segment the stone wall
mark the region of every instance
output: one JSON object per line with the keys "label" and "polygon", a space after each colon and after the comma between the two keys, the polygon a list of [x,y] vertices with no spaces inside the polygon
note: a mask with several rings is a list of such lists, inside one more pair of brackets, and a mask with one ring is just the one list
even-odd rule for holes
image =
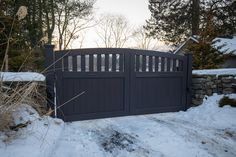
{"label": "stone wall", "polygon": [[214,93],[223,94],[227,94],[236,93],[236,76],[232,75],[219,75],[221,76],[213,75],[193,75],[192,78],[192,105],[195,106],[200,105],[203,101],[204,96],[206,95],[210,96]]}

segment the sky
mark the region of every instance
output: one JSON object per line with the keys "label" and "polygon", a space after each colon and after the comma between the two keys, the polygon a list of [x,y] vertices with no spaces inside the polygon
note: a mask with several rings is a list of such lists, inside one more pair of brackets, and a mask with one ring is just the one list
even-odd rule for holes
{"label": "sky", "polygon": [[[149,19],[150,17],[150,12],[148,8],[148,0],[97,0],[94,6],[94,12],[95,18],[100,18],[98,17],[102,14],[108,14],[123,15],[129,21],[130,25],[135,26],[140,26],[145,24],[145,20]],[[86,31],[86,35],[83,44],[82,48],[88,48],[97,47],[96,42],[98,39],[96,35],[96,32],[94,28],[89,28],[91,29]],[[75,41],[72,48],[78,48],[78,46]]]}
{"label": "sky", "polygon": [[148,0],[97,0],[97,2],[95,4],[95,8],[99,14],[104,13],[108,13],[119,14],[125,16],[129,21],[132,24],[140,25],[145,24],[145,20],[149,19],[150,15],[150,12],[148,8]]}

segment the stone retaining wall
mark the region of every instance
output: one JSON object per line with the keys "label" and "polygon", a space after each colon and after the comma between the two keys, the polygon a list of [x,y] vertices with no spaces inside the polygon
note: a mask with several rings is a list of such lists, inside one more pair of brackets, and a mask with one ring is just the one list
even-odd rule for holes
{"label": "stone retaining wall", "polygon": [[206,95],[210,96],[214,93],[223,94],[227,94],[236,93],[236,76],[232,75],[219,75],[221,76],[213,75],[193,75],[192,78],[192,105],[195,106],[200,105],[203,101],[204,96]]}

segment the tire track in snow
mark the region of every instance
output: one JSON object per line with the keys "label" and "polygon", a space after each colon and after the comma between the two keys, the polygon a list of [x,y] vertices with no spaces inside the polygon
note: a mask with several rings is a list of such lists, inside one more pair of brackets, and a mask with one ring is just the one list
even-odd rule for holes
{"label": "tire track in snow", "polygon": [[224,133],[220,130],[204,127],[197,125],[194,124],[188,121],[185,121],[177,119],[171,119],[165,120],[159,119],[155,117],[148,117],[148,119],[152,120],[163,126],[167,128],[173,132],[177,135],[190,142],[193,143],[197,144],[200,148],[205,150],[210,154],[215,157],[222,157],[222,153],[224,157],[235,157],[236,155],[236,150],[234,146],[229,145],[231,139],[225,137]]}

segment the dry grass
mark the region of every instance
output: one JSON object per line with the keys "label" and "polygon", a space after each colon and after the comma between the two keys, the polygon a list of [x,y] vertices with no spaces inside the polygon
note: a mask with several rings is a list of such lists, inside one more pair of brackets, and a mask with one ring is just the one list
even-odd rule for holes
{"label": "dry grass", "polygon": [[45,109],[47,108],[42,107],[42,104],[46,104],[46,100],[45,95],[40,92],[39,89],[39,84],[36,82],[31,82],[23,84],[18,82],[16,83],[4,84],[1,80],[0,83],[0,131],[5,131],[10,129],[10,126],[14,125],[13,120],[12,114],[17,107],[22,104],[28,104],[32,106],[34,108],[40,113],[45,113]]}

